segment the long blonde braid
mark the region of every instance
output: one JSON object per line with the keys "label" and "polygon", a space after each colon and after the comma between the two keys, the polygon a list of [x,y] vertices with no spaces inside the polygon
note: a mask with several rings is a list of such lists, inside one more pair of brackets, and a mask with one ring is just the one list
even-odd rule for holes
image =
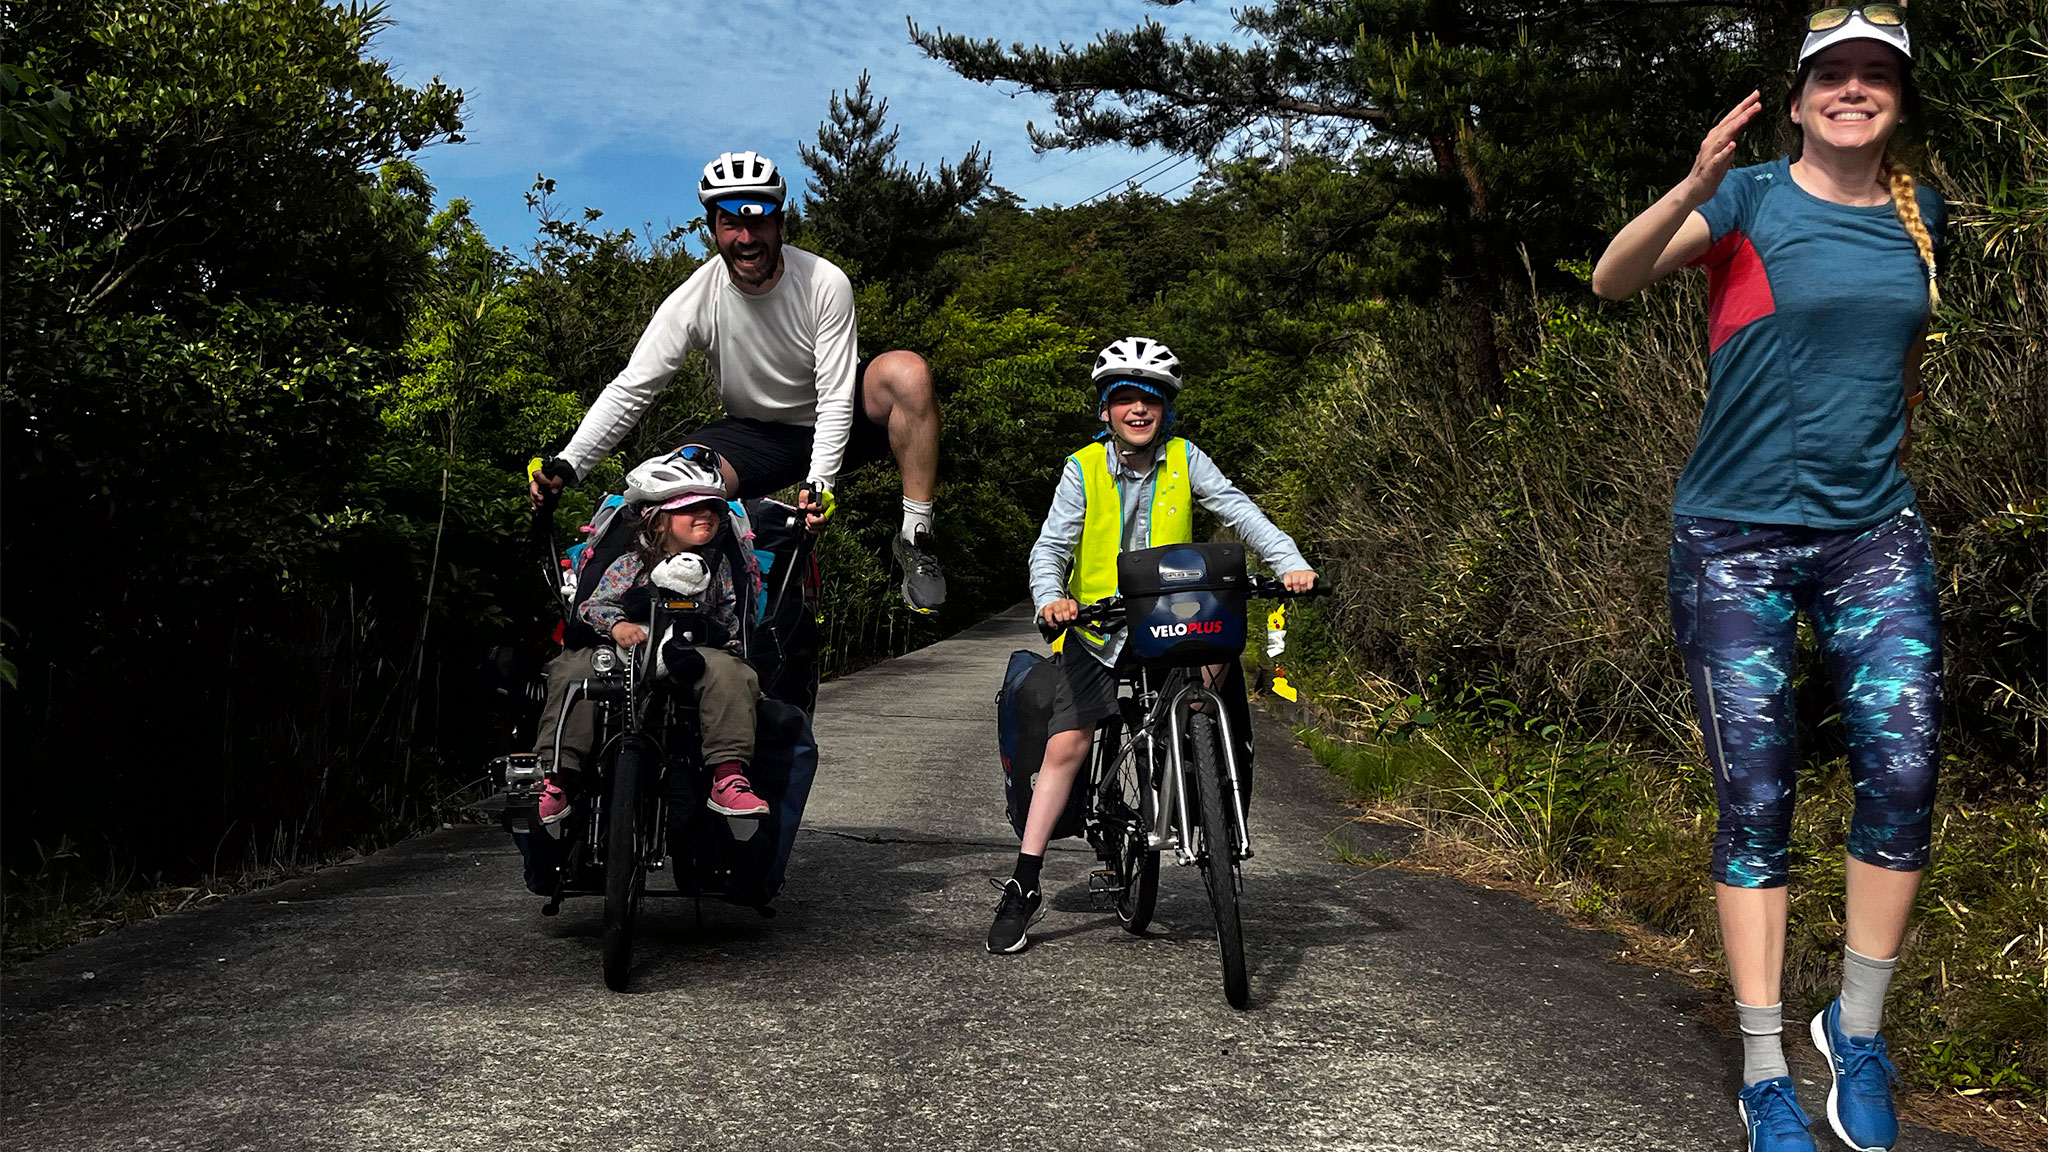
{"label": "long blonde braid", "polygon": [[1940,303],[1932,238],[1923,219],[1917,200],[1915,180],[1906,167],[1888,153],[1884,160],[1884,170],[1894,208],[1906,232],[1914,244],[1927,271],[1930,315]]}

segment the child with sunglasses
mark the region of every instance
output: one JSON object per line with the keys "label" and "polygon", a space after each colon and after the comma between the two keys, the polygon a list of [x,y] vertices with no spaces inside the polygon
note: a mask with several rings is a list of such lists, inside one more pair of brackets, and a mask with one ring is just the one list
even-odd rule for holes
{"label": "child with sunglasses", "polygon": [[1594,271],[1594,291],[1621,300],[1682,266],[1709,271],[1710,385],[1698,441],[1676,491],[1668,599],[1720,805],[1712,859],[1715,890],[1745,1051],[1739,1111],[1756,1152],[1811,1152],[1815,1147],[1780,1045],[1789,845],[1797,756],[1792,684],[1799,613],[1811,617],[1839,696],[1857,799],[1847,841],[1844,975],[1840,994],[1809,1026],[1832,1075],[1825,1114],[1845,1146],[1886,1151],[1898,1139],[1881,1011],[1930,845],[1941,704],[1939,611],[1928,531],[1902,468],[1928,322],[1938,299],[1934,275],[1944,208],[1893,156],[1896,133],[1917,111],[1904,4],[1872,4],[1813,12],[1786,107],[1788,156],[1730,171],[1739,133],[1763,107],[1754,92],[1708,133],[1690,175],[1618,233]]}

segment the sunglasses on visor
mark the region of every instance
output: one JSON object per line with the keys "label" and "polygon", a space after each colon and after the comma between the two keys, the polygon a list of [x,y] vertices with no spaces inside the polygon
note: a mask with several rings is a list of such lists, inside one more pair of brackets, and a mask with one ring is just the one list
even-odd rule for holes
{"label": "sunglasses on visor", "polygon": [[1824,8],[1811,13],[1806,21],[1809,32],[1820,32],[1835,29],[1846,23],[1854,16],[1859,15],[1872,26],[1899,27],[1906,23],[1907,7],[1906,3],[1877,3],[1857,6],[1841,6]]}
{"label": "sunglasses on visor", "polygon": [[686,462],[716,471],[721,468],[722,460],[720,454],[709,448],[694,444],[683,446],[663,459],[663,463],[673,464],[679,461]]}

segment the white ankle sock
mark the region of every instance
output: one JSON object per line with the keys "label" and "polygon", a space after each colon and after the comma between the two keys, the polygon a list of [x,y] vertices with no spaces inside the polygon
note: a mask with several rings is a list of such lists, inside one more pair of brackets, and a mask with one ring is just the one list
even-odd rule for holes
{"label": "white ankle sock", "polygon": [[1746,1005],[1737,1001],[1738,1025],[1742,1036],[1744,1052],[1744,1086],[1789,1074],[1782,1046],[1782,1003],[1765,1006]]}
{"label": "white ankle sock", "polygon": [[1845,1036],[1875,1036],[1880,1030],[1883,1003],[1897,963],[1896,957],[1882,960],[1868,957],[1844,946],[1844,975],[1840,1000],[1842,1006],[1837,1025]]}
{"label": "white ankle sock", "polygon": [[933,525],[933,501],[916,501],[904,496],[902,500],[903,520],[900,536],[907,542],[915,543],[915,534],[920,530],[935,536]]}

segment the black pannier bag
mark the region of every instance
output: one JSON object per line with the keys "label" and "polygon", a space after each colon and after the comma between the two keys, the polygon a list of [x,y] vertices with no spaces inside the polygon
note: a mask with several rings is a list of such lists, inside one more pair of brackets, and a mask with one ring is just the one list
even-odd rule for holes
{"label": "black pannier bag", "polygon": [[807,714],[792,705],[764,697],[757,704],[757,755],[746,772],[758,795],[770,805],[770,812],[761,817],[731,818],[710,811],[703,802],[711,787],[708,769],[695,761],[673,765],[667,783],[670,790],[668,846],[675,861],[674,877],[680,889],[703,882],[710,891],[731,903],[764,908],[781,889],[817,766],[817,750]]}
{"label": "black pannier bag", "polygon": [[[1058,665],[1029,650],[1013,651],[996,702],[999,751],[1004,780],[1007,814],[1017,836],[1023,837],[1043,755],[1056,696],[1064,676]],[[1058,839],[1082,834],[1086,788],[1076,784],[1049,837]]]}
{"label": "black pannier bag", "polygon": [[1245,545],[1238,543],[1190,543],[1123,552],[1118,558],[1118,589],[1125,601],[1128,638],[1136,657],[1147,664],[1187,666],[1233,662],[1240,658],[1246,639],[1247,574]]}

